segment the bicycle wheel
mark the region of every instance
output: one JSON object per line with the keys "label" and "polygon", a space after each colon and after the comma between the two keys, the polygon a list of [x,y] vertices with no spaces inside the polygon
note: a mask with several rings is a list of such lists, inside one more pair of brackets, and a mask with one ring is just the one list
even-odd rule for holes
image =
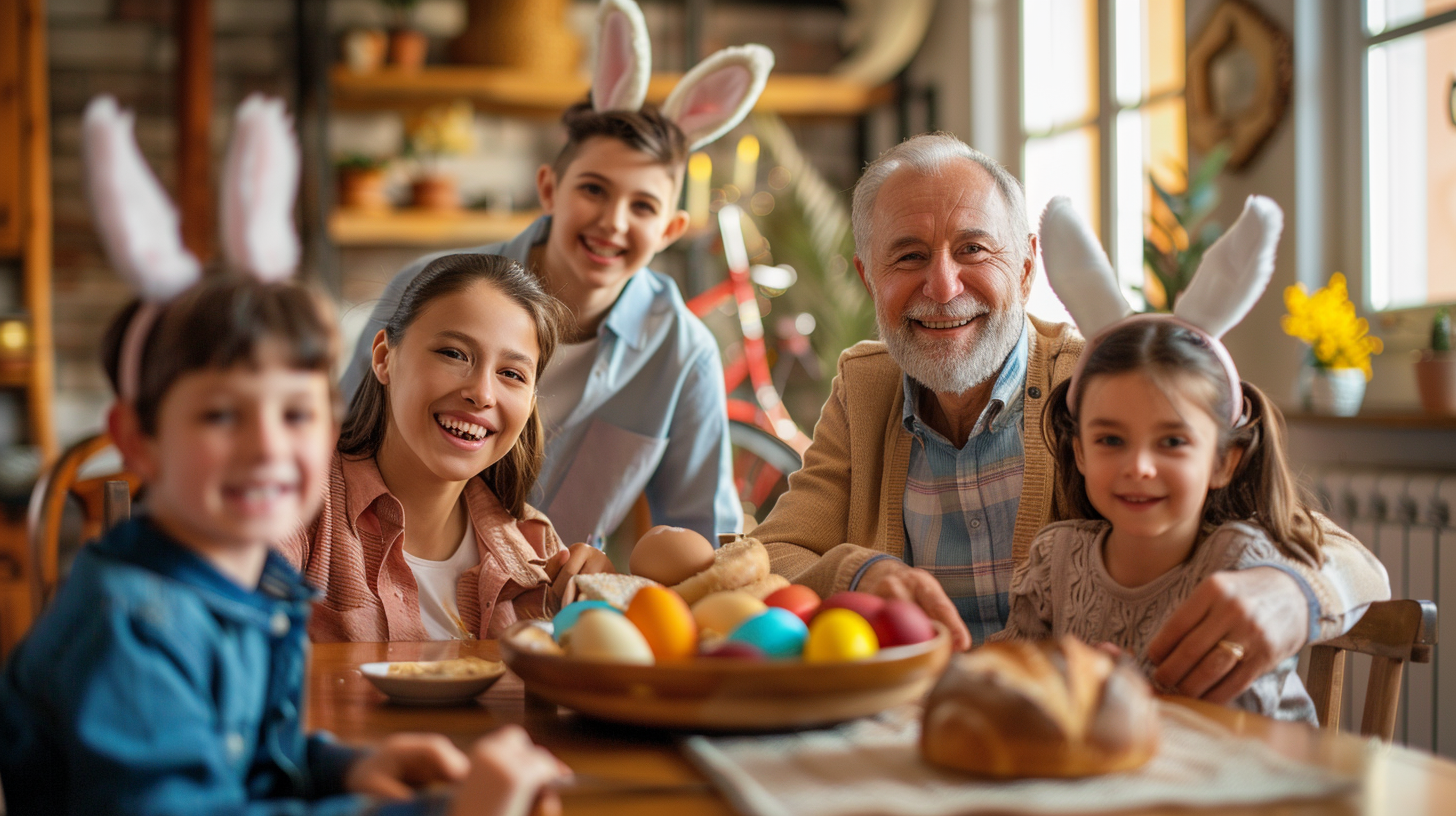
{"label": "bicycle wheel", "polygon": [[765,519],[778,499],[788,489],[787,478],[801,466],[801,459],[794,449],[770,433],[753,425],[736,420],[730,420],[730,443],[732,450],[734,479],[740,500],[746,513],[759,522]]}

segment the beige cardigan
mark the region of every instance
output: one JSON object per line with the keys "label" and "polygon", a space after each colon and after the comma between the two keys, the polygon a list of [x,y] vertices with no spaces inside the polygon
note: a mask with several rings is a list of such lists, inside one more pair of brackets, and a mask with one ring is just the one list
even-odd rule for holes
{"label": "beige cardigan", "polygon": [[[752,534],[767,545],[774,571],[826,595],[846,589],[865,562],[880,552],[903,558],[905,544],[903,500],[913,437],[903,426],[903,372],[879,341],[864,341],[841,353],[831,394],[822,411],[802,468],[790,477],[789,490]],[[1024,409],[1024,463],[1022,493],[1013,534],[1013,559],[1022,564],[1036,533],[1050,521],[1053,509],[1055,465],[1042,437],[1042,414],[1051,389],[1070,375],[1084,342],[1072,326],[1029,318],[1029,342]],[[1325,565],[1321,570],[1296,566],[1320,602],[1319,639],[1337,636],[1352,625],[1369,602],[1390,597],[1385,569],[1372,554],[1341,529],[1326,521]]]}

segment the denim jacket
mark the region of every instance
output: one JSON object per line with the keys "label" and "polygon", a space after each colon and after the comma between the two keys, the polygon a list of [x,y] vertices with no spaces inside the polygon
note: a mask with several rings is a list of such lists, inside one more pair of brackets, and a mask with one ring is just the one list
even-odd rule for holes
{"label": "denim jacket", "polygon": [[376,808],[372,799],[343,793],[344,774],[361,753],[334,743],[327,734],[303,735],[300,708],[306,665],[306,627],[313,593],[279,556],[270,552],[258,589],[248,592],[143,518],[124,523],[82,552],[52,606],[13,654],[0,681],[0,773],[10,814],[348,814],[365,812],[424,813],[430,804],[420,800]]}

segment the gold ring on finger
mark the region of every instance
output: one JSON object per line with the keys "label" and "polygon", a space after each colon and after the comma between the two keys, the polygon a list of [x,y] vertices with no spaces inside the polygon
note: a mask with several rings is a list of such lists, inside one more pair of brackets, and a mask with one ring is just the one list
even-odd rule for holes
{"label": "gold ring on finger", "polygon": [[1217,642],[1217,647],[1227,651],[1233,658],[1236,663],[1242,661],[1246,651],[1244,646],[1231,640],[1224,639]]}

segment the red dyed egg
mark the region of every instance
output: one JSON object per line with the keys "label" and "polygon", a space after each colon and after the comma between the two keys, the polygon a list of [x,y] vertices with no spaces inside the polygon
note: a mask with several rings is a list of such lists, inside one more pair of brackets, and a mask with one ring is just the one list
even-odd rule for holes
{"label": "red dyed egg", "polygon": [[763,599],[766,606],[782,608],[794,614],[807,624],[814,616],[820,605],[820,598],[814,590],[804,585],[793,584],[775,591]]}
{"label": "red dyed egg", "polygon": [[920,643],[932,639],[935,633],[931,621],[918,605],[908,601],[894,599],[886,602],[878,614],[869,620],[882,648]]}
{"label": "red dyed egg", "polygon": [[763,650],[752,644],[740,641],[726,641],[705,652],[700,656],[708,658],[726,658],[759,661],[766,661],[767,657]]}
{"label": "red dyed egg", "polygon": [[840,608],[856,612],[868,621],[872,622],[885,605],[885,599],[866,593],[851,591],[844,591],[835,594],[824,600],[815,614],[821,613],[829,609]]}

